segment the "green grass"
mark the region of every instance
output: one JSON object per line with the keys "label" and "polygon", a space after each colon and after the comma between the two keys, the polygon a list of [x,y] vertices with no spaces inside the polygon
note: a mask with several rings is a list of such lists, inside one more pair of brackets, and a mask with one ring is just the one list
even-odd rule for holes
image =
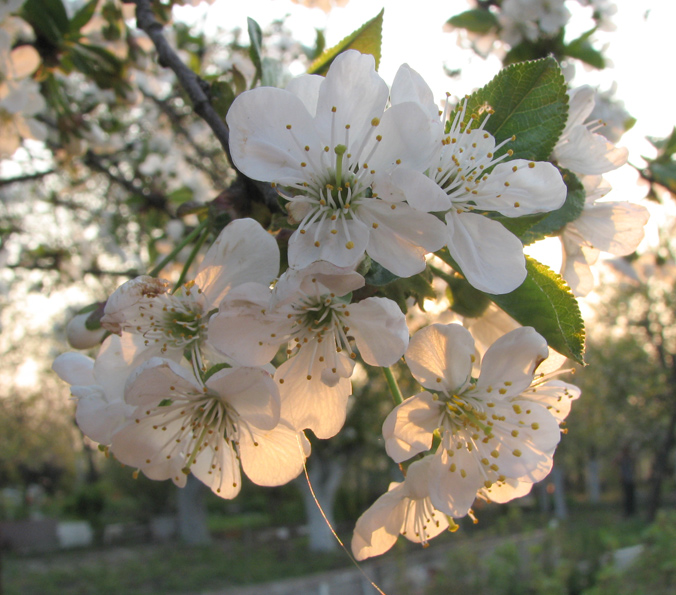
{"label": "green grass", "polygon": [[67,552],[42,556],[5,556],[3,562],[4,595],[38,594],[43,595],[139,595],[163,593],[194,593],[199,591],[275,580],[317,572],[345,565],[345,554],[308,556],[302,540],[276,545],[263,545],[246,548],[240,544],[217,540],[211,546],[192,547],[180,544],[164,545],[141,545],[121,548]]}

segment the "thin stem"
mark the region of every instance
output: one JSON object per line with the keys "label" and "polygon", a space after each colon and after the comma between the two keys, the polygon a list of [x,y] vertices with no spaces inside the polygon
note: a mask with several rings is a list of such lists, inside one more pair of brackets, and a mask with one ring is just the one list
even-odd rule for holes
{"label": "thin stem", "polygon": [[188,271],[196,256],[209,234],[209,230],[205,227],[202,234],[197,242],[196,242],[194,247],[185,263],[180,276],[173,290],[173,292],[177,291],[181,286],[184,282]]}
{"label": "thin stem", "polygon": [[382,367],[383,374],[384,374],[394,401],[396,406],[402,404],[404,400],[395,377],[390,367]]}
{"label": "thin stem", "polygon": [[159,263],[150,271],[149,275],[154,277],[158,275],[161,270],[174,259],[179,252],[187,245],[197,238],[207,225],[208,225],[209,219],[205,219],[187,236]]}

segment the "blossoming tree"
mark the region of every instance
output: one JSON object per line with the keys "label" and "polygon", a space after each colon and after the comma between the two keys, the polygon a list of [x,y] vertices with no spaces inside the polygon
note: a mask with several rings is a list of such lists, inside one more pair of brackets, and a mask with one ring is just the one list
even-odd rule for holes
{"label": "blossoming tree", "polygon": [[[602,175],[626,163],[627,151],[599,134],[598,121],[589,120],[596,101],[591,87],[569,88],[556,58],[532,56],[534,40],[560,32],[565,9],[523,19],[516,2],[487,3],[451,21],[475,34],[500,31],[512,46],[504,70],[468,96],[438,98],[416,70],[403,63],[390,86],[378,73],[382,13],[335,47],[318,54],[305,73],[285,83],[269,74],[258,25],[250,20],[249,79],[233,62],[207,81],[185,63],[166,34],[172,1],[87,2],[71,13],[60,0],[13,0],[2,5],[0,112],[12,131],[0,148],[9,157],[26,137],[42,141],[48,149],[80,155],[78,166],[105,172],[111,183],[139,196],[143,211],[158,205],[180,226],[173,235],[164,232],[165,220],[138,219],[175,243],[175,248],[80,315],[69,332],[73,347],[98,349],[93,358],[72,351],[57,356],[52,368],[72,388],[79,428],[108,454],[150,478],[184,485],[191,474],[222,498],[236,498],[243,473],[258,486],[279,486],[300,475],[311,452],[308,432],[325,441],[339,435],[351,406],[356,363],[382,368],[391,391],[392,411],[381,421],[385,450],[403,474],[357,521],[351,548],[357,559],[383,554],[400,535],[423,545],[469,514],[476,499],[502,503],[522,496],[550,472],[563,423],[580,391],[556,378],[565,358],[584,363],[584,325],[576,298],[593,290],[591,268],[601,251],[619,255],[634,252],[642,238],[648,211],[635,204],[599,200],[610,190]],[[121,105],[152,105],[161,126],[143,147],[137,144],[142,125],[122,126],[130,114],[112,115]],[[524,253],[524,248],[548,237],[560,237],[565,255],[560,275]],[[433,319],[411,334],[426,300],[448,299],[444,324]],[[559,54],[592,63],[597,57],[584,40],[565,45]],[[396,378],[409,374],[422,390],[402,396]],[[174,85],[184,94],[180,113],[163,90]],[[217,189],[220,197],[206,201],[204,185]],[[177,210],[166,195],[187,197]],[[499,16],[484,5],[501,5]],[[218,182],[227,169],[228,186]],[[599,23],[611,13],[594,14]]]}

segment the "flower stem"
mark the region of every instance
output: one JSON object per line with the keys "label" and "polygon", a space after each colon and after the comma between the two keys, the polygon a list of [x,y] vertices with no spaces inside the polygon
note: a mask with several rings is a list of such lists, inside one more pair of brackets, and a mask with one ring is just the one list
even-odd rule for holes
{"label": "flower stem", "polygon": [[183,268],[180,276],[176,283],[173,291],[176,292],[181,286],[184,282],[188,271],[197,254],[204,243],[209,233],[209,230],[205,228],[202,234],[196,243],[186,261]]}
{"label": "flower stem", "polygon": [[202,231],[208,224],[209,220],[206,218],[187,236],[159,263],[150,271],[149,275],[153,277],[157,276],[164,267],[171,262],[182,249],[200,235]]}
{"label": "flower stem", "polygon": [[393,373],[390,367],[381,367],[384,374],[394,401],[396,406],[403,403],[403,397]]}

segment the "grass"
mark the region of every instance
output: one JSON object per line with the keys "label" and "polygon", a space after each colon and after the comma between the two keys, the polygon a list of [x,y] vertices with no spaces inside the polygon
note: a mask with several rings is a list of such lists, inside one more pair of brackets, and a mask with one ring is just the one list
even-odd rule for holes
{"label": "grass", "polygon": [[345,562],[344,554],[308,556],[303,540],[278,545],[264,544],[250,548],[228,541],[216,541],[210,546],[191,547],[177,543],[169,545],[140,545],[121,548],[66,552],[37,556],[5,556],[3,563],[4,595],[24,595],[30,593],[45,595],[117,595],[121,594],[138,595],[165,593],[193,593],[302,575],[343,566]]}
{"label": "grass", "polygon": [[[195,547],[177,543],[163,545],[149,544],[61,552],[37,556],[6,554],[3,560],[3,595],[39,594],[44,595],[139,595],[163,593],[185,594],[228,589],[232,587],[296,577],[351,565],[343,551],[328,555],[308,554],[305,537],[297,537],[284,541],[256,542],[256,529],[266,523],[265,515],[245,514],[227,518],[222,516],[209,519],[212,534],[221,536],[209,546]],[[575,505],[571,507],[570,519],[549,532],[551,543],[543,549],[547,552],[553,546],[558,558],[572,563],[598,561],[604,552],[640,542],[645,525],[640,519],[621,520],[619,510],[614,506]],[[546,527],[549,517],[534,512],[524,513],[517,507],[492,507],[481,511],[479,526],[463,523],[459,533],[442,535],[431,545],[466,544],[475,538],[508,536]],[[508,583],[515,567],[511,560],[513,552],[505,550],[492,560],[485,572]],[[466,548],[461,547],[452,554],[455,561],[452,582],[457,586],[462,573],[457,563]],[[406,542],[401,544],[400,553],[420,549]],[[555,593],[549,585],[545,590],[534,589],[529,593]],[[559,577],[562,584],[571,583],[571,576]],[[473,561],[467,559],[468,566],[476,566],[481,558]],[[447,592],[442,588],[434,593]]]}

